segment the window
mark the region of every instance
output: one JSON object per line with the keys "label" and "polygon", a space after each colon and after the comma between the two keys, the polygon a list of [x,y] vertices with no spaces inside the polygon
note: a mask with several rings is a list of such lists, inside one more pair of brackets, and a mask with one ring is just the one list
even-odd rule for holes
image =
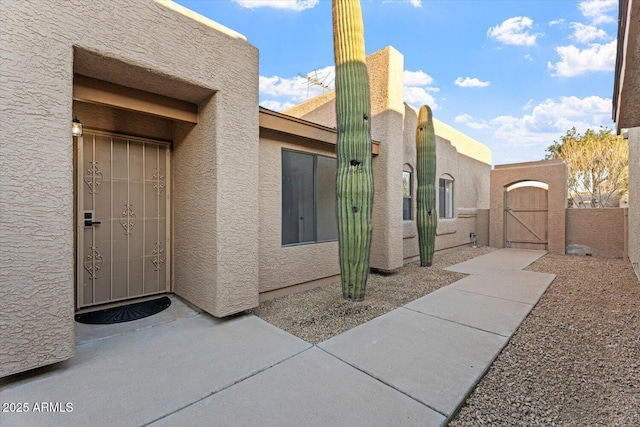
{"label": "window", "polygon": [[336,195],[336,172],[337,164],[335,158],[321,156],[293,151],[282,150],[282,244],[286,245],[337,240]]}
{"label": "window", "polygon": [[411,172],[403,171],[403,220],[412,220],[412,176]]}
{"label": "window", "polygon": [[453,185],[454,181],[450,176],[446,175],[446,176],[439,178],[439,218],[454,218],[453,209]]}

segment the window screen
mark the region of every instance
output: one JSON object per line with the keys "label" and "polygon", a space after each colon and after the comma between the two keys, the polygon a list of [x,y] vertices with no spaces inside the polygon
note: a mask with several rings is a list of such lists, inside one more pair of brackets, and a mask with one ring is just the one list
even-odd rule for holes
{"label": "window screen", "polygon": [[282,150],[282,245],[319,242],[337,239],[336,198],[336,159],[311,154]]}
{"label": "window screen", "polygon": [[439,178],[439,218],[453,218],[453,180],[446,178]]}

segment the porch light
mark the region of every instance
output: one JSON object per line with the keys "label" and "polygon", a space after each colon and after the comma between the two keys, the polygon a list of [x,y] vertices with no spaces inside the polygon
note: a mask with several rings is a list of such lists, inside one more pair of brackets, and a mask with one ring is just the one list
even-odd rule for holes
{"label": "porch light", "polygon": [[79,121],[77,117],[75,117],[72,121],[72,135],[75,136],[82,136],[83,134],[83,124]]}

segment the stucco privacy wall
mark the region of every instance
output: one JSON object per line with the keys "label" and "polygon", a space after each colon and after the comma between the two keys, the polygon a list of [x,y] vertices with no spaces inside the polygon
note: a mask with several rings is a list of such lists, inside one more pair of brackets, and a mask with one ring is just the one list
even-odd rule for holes
{"label": "stucco privacy wall", "polygon": [[596,209],[584,208],[566,209],[566,254],[587,255],[615,258],[622,258],[625,252],[626,228],[626,208],[600,208]]}
{"label": "stucco privacy wall", "polygon": [[[489,208],[489,178],[491,163],[489,150],[483,145],[452,128],[446,133],[453,141],[442,138],[440,134],[446,125],[434,119],[434,126],[436,133],[436,188],[439,183],[439,178],[446,174],[454,180],[453,200],[454,218],[448,219],[438,218],[435,250],[439,250],[472,243],[470,233],[477,233],[477,210]],[[413,212],[411,221],[403,221],[404,257],[407,261],[419,255],[419,244],[417,236],[417,177],[415,173],[417,160],[415,133],[417,125],[417,110],[405,104],[404,139],[404,164],[410,166],[412,172],[412,206]],[[458,151],[465,151],[469,155],[464,155]]]}
{"label": "stucco privacy wall", "polygon": [[640,279],[640,180],[640,127],[630,128],[628,141],[629,151],[629,196],[628,219],[628,257],[637,275]]}
{"label": "stucco privacy wall", "polygon": [[548,248],[549,252],[565,254],[565,212],[567,201],[567,167],[561,160],[549,160],[547,161],[531,162],[514,164],[498,165],[491,171],[490,216],[490,246],[500,248],[504,247],[504,229],[505,215],[504,211],[505,187],[521,181],[537,181],[548,184]]}
{"label": "stucco privacy wall", "polygon": [[0,268],[0,344],[0,377],[66,359],[74,355],[74,194],[71,127],[73,70],[97,78],[199,104],[199,124],[176,126],[174,154],[174,290],[217,317],[257,305],[257,293],[258,170],[258,53],[243,37],[170,2],[140,1],[106,1],[76,2],[55,0],[47,1],[0,1],[2,84],[0,95],[3,142],[0,146],[0,197],[1,201]]}

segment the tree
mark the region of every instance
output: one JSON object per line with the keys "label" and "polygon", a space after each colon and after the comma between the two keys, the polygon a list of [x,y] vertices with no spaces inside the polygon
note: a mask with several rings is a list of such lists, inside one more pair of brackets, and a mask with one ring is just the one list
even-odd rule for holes
{"label": "tree", "polygon": [[359,0],[332,0],[335,70],[337,137],[336,151],[337,157],[337,167],[336,184],[339,256],[343,297],[351,300],[360,301],[364,299],[366,284],[369,273],[372,225],[373,190],[369,85],[364,42],[364,27]]}
{"label": "tree", "polygon": [[625,139],[612,133],[610,129],[601,128],[599,132],[589,129],[582,135],[573,128],[547,149],[546,159],[561,159],[567,164],[568,172],[568,184],[570,196],[570,205],[581,207],[606,207],[611,197],[624,195],[628,188],[628,145]]}

